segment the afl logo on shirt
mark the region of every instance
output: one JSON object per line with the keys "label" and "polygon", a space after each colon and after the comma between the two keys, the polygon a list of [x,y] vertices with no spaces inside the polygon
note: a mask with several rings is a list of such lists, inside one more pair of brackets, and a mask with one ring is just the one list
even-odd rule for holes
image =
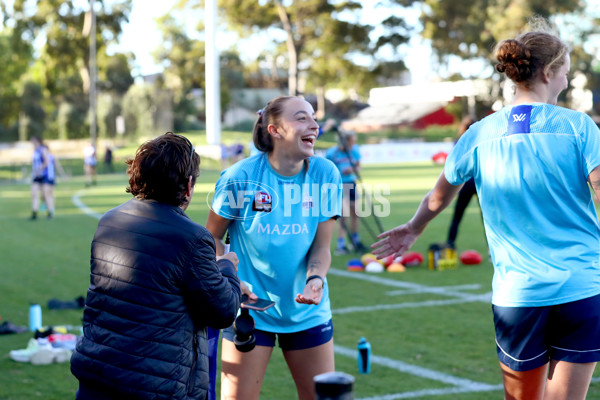
{"label": "afl logo on shirt", "polygon": [[252,208],[253,211],[271,212],[272,206],[272,198],[270,194],[266,192],[260,191],[261,192],[256,192],[254,196],[254,200]]}
{"label": "afl logo on shirt", "polygon": [[243,220],[251,220],[255,218],[260,218],[266,215],[278,206],[279,200],[277,193],[273,188],[261,182],[246,180],[233,180],[222,183],[218,183],[214,192],[207,193],[207,203],[212,211],[228,219]]}
{"label": "afl logo on shirt", "polygon": [[313,201],[312,197],[309,195],[305,195],[302,202],[302,208],[304,209],[308,209],[312,208],[314,204]]}

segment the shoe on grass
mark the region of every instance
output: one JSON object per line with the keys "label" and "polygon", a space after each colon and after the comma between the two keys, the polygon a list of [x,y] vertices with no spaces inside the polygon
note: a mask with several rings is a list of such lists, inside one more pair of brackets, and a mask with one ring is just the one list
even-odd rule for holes
{"label": "shoe on grass", "polygon": [[70,350],[63,348],[55,348],[51,346],[50,348],[41,348],[39,349],[31,355],[30,360],[31,364],[36,365],[47,365],[53,363],[62,363],[70,361],[70,358],[72,353]]}
{"label": "shoe on grass", "polygon": [[34,365],[47,365],[54,362],[61,363],[69,361],[72,353],[70,350],[62,348],[54,348],[47,339],[34,339],[32,338],[25,349],[10,351],[9,355],[12,360],[19,362],[29,362]]}
{"label": "shoe on grass", "polygon": [[19,362],[30,362],[31,357],[34,353],[43,348],[51,349],[52,347],[50,343],[46,340],[39,341],[36,339],[30,338],[27,345],[26,349],[14,350],[10,351],[9,355],[12,360]]}

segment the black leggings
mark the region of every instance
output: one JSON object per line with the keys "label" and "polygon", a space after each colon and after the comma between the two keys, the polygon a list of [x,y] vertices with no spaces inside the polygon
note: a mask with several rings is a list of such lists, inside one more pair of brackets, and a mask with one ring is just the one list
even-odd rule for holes
{"label": "black leggings", "polygon": [[472,197],[477,194],[476,189],[475,183],[473,178],[472,178],[465,183],[459,192],[457,198],[454,212],[451,224],[448,233],[447,242],[450,244],[454,244],[458,233],[458,228],[465,211]]}

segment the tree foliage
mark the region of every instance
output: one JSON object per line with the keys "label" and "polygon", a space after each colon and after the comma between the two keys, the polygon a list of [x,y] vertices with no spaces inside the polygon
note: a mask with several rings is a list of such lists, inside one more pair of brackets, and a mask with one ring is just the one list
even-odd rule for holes
{"label": "tree foliage", "polygon": [[42,102],[43,98],[42,89],[39,84],[32,82],[25,83],[21,97],[21,109],[19,115],[19,135],[21,140],[28,140],[35,136],[42,137],[44,126],[45,112],[42,107]]}
{"label": "tree foliage", "polygon": [[399,4],[421,3],[423,11],[420,19],[423,25],[422,37],[431,40],[434,51],[442,58],[451,55],[455,55],[465,59],[489,56],[491,50],[498,41],[509,37],[513,37],[527,26],[528,19],[536,15],[547,18],[559,14],[581,10],[584,5],[581,0],[482,0],[460,1],[412,0],[392,0]]}
{"label": "tree foliage", "polygon": [[281,47],[286,49],[288,69],[288,92],[294,95],[300,93],[299,79],[301,75],[310,77],[308,87],[322,87],[327,83],[339,82],[339,76],[356,77],[356,73],[368,73],[368,68],[361,68],[352,62],[349,54],[370,52],[374,50],[369,40],[371,27],[339,18],[345,13],[352,13],[362,10],[358,1],[298,0],[284,2],[277,0],[262,2],[251,0],[219,0],[218,4],[231,27],[244,37],[261,30],[272,31],[271,37],[280,39],[274,39]]}
{"label": "tree foliage", "polygon": [[[177,18],[170,12],[157,20],[158,27],[162,34],[163,39],[152,55],[164,66],[165,78],[161,85],[173,92],[174,130],[186,130],[189,126],[197,125],[197,117],[189,124],[188,122],[192,116],[196,117],[198,113],[196,101],[192,94],[192,89],[205,88],[205,43],[200,39],[191,37]],[[224,78],[228,76],[233,77],[235,70],[239,69],[236,64],[241,63],[238,58],[235,63],[236,54],[226,54],[221,59],[221,70],[226,73],[221,76],[220,95],[222,109],[226,108],[229,101],[229,87]],[[228,75],[228,63],[233,60],[234,67]],[[203,29],[201,22],[197,28]]]}
{"label": "tree foliage", "polygon": [[[19,62],[10,62],[15,72],[11,72],[14,85],[23,86],[19,78],[30,74],[29,78],[41,85],[45,100],[46,114],[56,119],[75,113],[83,113],[82,117],[78,116],[72,121],[82,121],[84,125],[87,111],[87,93],[89,86],[89,39],[83,31],[89,3],[75,0],[0,0],[3,19],[3,29],[0,36],[10,38],[11,50],[8,57],[15,58],[15,55],[23,55]],[[113,60],[106,53],[107,46],[115,41],[121,32],[121,26],[127,20],[131,7],[131,0],[106,1],[97,0],[96,37],[98,57],[98,68],[103,72],[99,75],[104,79],[100,86],[121,94],[132,81],[128,67],[123,67],[123,59]],[[34,65],[31,49],[31,43],[44,41]],[[83,125],[73,129],[68,129],[69,135],[73,132],[84,132]],[[18,108],[18,98],[11,102],[11,110]],[[0,101],[4,102],[8,98],[0,92]],[[2,120],[3,125],[12,122]],[[69,106],[58,106],[66,102]],[[4,47],[1,39],[0,47]]]}
{"label": "tree foliage", "polygon": [[156,60],[160,62],[164,66],[165,72],[173,78],[177,77],[180,81],[179,85],[184,89],[179,95],[185,95],[189,89],[195,87],[197,88],[204,87],[205,71],[205,59],[204,61],[205,49],[204,42],[190,38],[181,23],[171,15],[168,14],[161,17],[157,20],[158,28],[162,33],[162,42],[157,48],[153,54]]}
{"label": "tree foliage", "polygon": [[15,34],[12,29],[6,29],[0,33],[0,63],[2,66],[2,73],[0,73],[0,140],[16,139],[18,117],[20,109],[19,100],[20,88],[19,83],[33,57],[33,50],[31,44],[26,41],[19,35]]}
{"label": "tree foliage", "polygon": [[134,82],[131,72],[130,62],[131,56],[126,54],[118,53],[111,56],[103,55],[100,64],[104,66],[98,72],[100,90],[115,93],[120,96],[124,95]]}

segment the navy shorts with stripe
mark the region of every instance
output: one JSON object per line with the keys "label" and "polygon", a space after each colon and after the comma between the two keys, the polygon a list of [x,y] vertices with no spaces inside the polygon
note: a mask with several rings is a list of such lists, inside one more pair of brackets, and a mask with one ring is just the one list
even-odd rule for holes
{"label": "navy shorts with stripe", "polygon": [[551,360],[557,360],[575,363],[586,363],[600,361],[600,294],[592,297],[559,305],[538,307],[506,307],[492,306],[496,333],[496,340],[498,357],[500,361],[514,371],[528,371],[544,365]]}
{"label": "navy shorts with stripe", "polygon": [[[255,330],[254,334],[256,341],[256,345],[270,347],[274,347],[277,338],[279,346],[282,350],[301,350],[316,347],[329,342],[333,336],[333,330],[332,321],[331,319],[326,323],[303,331],[291,333],[276,333],[259,330]],[[230,327],[223,330],[223,338],[232,342],[235,334],[233,328]]]}

